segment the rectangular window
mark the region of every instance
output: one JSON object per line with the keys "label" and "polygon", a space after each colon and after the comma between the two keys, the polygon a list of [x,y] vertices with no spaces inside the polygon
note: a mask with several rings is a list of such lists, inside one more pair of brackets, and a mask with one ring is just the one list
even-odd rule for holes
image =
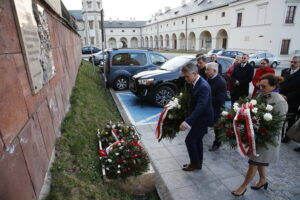
{"label": "rectangular window", "polygon": [[92,8],[92,2],[87,2],[87,4],[88,8]]}
{"label": "rectangular window", "polygon": [[184,21],[182,21],[182,24],[184,24]]}
{"label": "rectangular window", "polygon": [[208,20],[208,16],[205,16],[205,20]]}
{"label": "rectangular window", "polygon": [[282,40],[281,48],[280,55],[288,55],[290,43],[290,40],[288,39],[284,39],[286,40]]}
{"label": "rectangular window", "polygon": [[194,19],[191,19],[191,22],[194,22]]}
{"label": "rectangular window", "polygon": [[100,2],[97,2],[97,5],[99,9],[100,7]]}
{"label": "rectangular window", "polygon": [[89,21],[89,27],[92,31],[93,27],[93,21]]}
{"label": "rectangular window", "polygon": [[221,17],[225,17],[225,12],[222,12],[221,15]]}
{"label": "rectangular window", "polygon": [[237,27],[241,27],[242,21],[242,13],[237,13]]}
{"label": "rectangular window", "polygon": [[296,10],[296,6],[288,6],[287,13],[285,21],[286,24],[292,24],[294,23],[294,19]]}
{"label": "rectangular window", "polygon": [[98,21],[99,27],[100,30],[101,28],[101,21]]}

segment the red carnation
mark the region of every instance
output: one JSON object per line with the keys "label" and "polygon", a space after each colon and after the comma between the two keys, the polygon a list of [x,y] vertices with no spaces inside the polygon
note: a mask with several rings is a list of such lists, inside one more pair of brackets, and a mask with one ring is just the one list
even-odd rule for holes
{"label": "red carnation", "polygon": [[219,127],[224,127],[226,125],[223,123],[218,124]]}
{"label": "red carnation", "polygon": [[269,134],[268,133],[266,129],[265,128],[261,128],[260,127],[259,132],[265,135]]}
{"label": "red carnation", "polygon": [[231,129],[227,129],[226,131],[226,135],[229,136],[233,134],[233,131]]}
{"label": "red carnation", "polygon": [[236,118],[240,121],[244,120],[244,116],[242,115],[238,115],[238,118]]}
{"label": "red carnation", "polygon": [[256,119],[252,119],[252,123],[257,124],[258,121]]}
{"label": "red carnation", "polygon": [[230,113],[225,117],[228,119],[232,119],[232,114]]}

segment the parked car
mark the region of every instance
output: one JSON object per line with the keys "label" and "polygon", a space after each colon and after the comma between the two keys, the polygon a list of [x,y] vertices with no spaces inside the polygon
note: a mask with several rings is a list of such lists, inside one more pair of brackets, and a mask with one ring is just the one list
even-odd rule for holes
{"label": "parked car", "polygon": [[269,60],[269,64],[272,68],[276,68],[280,63],[280,62],[273,54],[269,53],[256,53],[254,54],[250,54],[249,57],[249,63],[254,67],[258,67],[260,65],[260,61],[265,58],[267,58]]}
{"label": "parked car", "polygon": [[90,46],[86,46],[88,47],[82,47],[81,52],[82,50],[82,58],[84,59],[88,59],[91,54],[97,53],[101,51],[99,48]]}
{"label": "parked car", "polygon": [[224,50],[225,49],[210,49],[212,50],[208,51],[207,55],[217,54],[221,54]]}
{"label": "parked car", "polygon": [[123,49],[112,49],[114,50],[109,50],[105,52],[104,68],[104,72],[106,80],[107,87],[113,86],[112,87],[117,90],[124,90],[128,89],[129,83],[129,79],[135,74],[139,72],[151,70],[155,70],[164,63],[168,60],[168,59],[159,53],[151,50],[145,50]]}
{"label": "parked car", "polygon": [[93,55],[89,56],[89,62],[94,63],[96,65],[100,65],[103,61],[104,57],[104,53],[105,52],[101,51],[100,52],[92,54]]}
{"label": "parked car", "polygon": [[[181,67],[188,62],[194,62],[196,65],[196,60],[195,56],[189,55],[182,56],[178,56],[169,60],[160,67],[159,69],[151,71],[146,71],[135,74],[130,80],[129,87],[130,91],[138,97],[148,100],[158,106],[162,107],[166,105],[173,96],[179,93],[185,82],[184,78],[181,72]],[[222,64],[222,71],[224,72],[223,77],[225,74],[231,65],[234,59],[226,57],[220,56],[217,59],[218,62]],[[209,55],[206,55],[208,63],[210,60]]]}
{"label": "parked car", "polygon": [[224,51],[217,53],[218,55],[223,56],[234,58],[238,55],[242,56],[244,53],[240,51],[231,51],[227,50],[225,51]]}

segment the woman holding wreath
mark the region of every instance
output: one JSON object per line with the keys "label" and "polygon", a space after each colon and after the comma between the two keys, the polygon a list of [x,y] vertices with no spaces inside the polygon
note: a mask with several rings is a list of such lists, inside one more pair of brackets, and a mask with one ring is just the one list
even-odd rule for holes
{"label": "woman holding wreath", "polygon": [[[231,193],[235,196],[239,196],[244,195],[247,189],[247,185],[251,182],[255,175],[258,170],[259,176],[259,181],[255,185],[251,186],[251,189],[256,190],[263,188],[267,190],[268,184],[266,177],[266,167],[270,164],[268,163],[273,163],[277,161],[279,155],[281,136],[281,134],[278,134],[277,142],[277,146],[272,146],[274,145],[267,144],[267,148],[257,148],[257,154],[260,155],[256,157],[252,155],[249,156],[249,167],[247,172],[243,183],[235,190]],[[267,103],[273,106],[274,112],[279,114],[279,115],[285,116],[288,110],[288,105],[285,99],[278,93],[274,92],[277,88],[279,84],[280,78],[272,74],[266,74],[259,79],[259,85],[261,92],[259,95],[264,98],[265,98]]]}

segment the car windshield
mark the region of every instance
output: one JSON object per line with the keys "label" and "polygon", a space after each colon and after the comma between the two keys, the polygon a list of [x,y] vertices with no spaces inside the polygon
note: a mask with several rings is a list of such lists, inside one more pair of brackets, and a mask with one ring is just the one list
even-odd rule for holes
{"label": "car windshield", "polygon": [[191,58],[183,57],[176,57],[174,58],[173,58],[169,60],[160,67],[161,70],[165,70],[174,72],[179,71],[182,66],[189,61],[193,60]]}

